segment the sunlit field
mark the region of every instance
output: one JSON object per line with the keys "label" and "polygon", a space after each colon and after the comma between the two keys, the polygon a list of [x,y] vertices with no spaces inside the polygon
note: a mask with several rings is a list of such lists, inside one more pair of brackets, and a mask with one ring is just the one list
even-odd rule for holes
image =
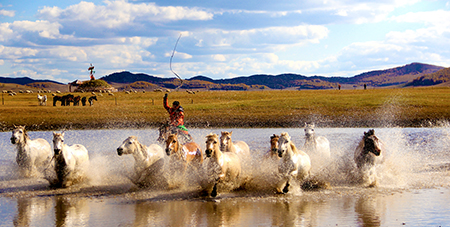
{"label": "sunlit field", "polygon": [[[413,127],[428,126],[450,119],[450,88],[404,88],[399,89],[339,90],[305,90],[299,91],[289,90],[241,91],[202,91],[192,94],[182,91],[175,91],[169,94],[169,102],[178,100],[184,108],[186,116],[185,120],[187,127],[297,127],[312,121],[321,126],[334,127],[377,127],[392,126]],[[0,105],[0,126],[3,131],[7,131],[14,125],[26,125],[29,129],[40,130],[114,128],[135,128],[156,127],[169,118],[162,104],[164,93],[158,92],[142,92],[127,94],[123,92],[117,92],[112,96],[105,94],[98,96],[93,106],[60,106],[60,102],[53,106],[51,94],[46,94],[49,96],[47,106],[39,106],[36,94],[19,94],[13,97],[3,93]],[[76,96],[89,97],[91,93],[72,93]]]}

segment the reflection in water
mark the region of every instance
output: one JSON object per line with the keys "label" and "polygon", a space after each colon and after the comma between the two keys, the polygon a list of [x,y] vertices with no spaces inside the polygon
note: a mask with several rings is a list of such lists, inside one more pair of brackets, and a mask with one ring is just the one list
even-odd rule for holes
{"label": "reflection in water", "polygon": [[358,220],[360,225],[366,227],[376,227],[381,226],[381,218],[380,218],[384,212],[385,208],[385,205],[380,204],[380,202],[375,195],[370,196],[366,195],[361,195],[363,196],[360,196],[355,205],[355,211],[357,212],[358,216]]}
{"label": "reflection in water", "polygon": [[72,197],[59,196],[55,197],[56,201],[55,210],[55,226],[61,227],[64,226],[87,226],[89,220],[90,210],[89,204],[87,203],[86,198],[78,197]]}
{"label": "reflection in water", "polygon": [[34,197],[36,198],[19,198],[17,201],[17,212],[13,220],[14,226],[32,226],[39,222],[42,217],[46,216],[51,209],[53,204],[51,198],[40,198]]}
{"label": "reflection in water", "polygon": [[311,221],[311,205],[307,202],[301,200],[290,201],[286,201],[278,202],[273,205],[272,221],[271,226],[308,226]]}
{"label": "reflection in water", "polygon": [[292,200],[259,201],[256,199],[253,201],[245,199],[241,200],[229,199],[209,201],[181,201],[159,202],[138,202],[135,206],[135,218],[133,226],[232,226],[256,226],[261,225],[284,226],[302,226],[311,224],[311,209],[313,202],[308,202],[294,197]]}
{"label": "reflection in water", "polygon": [[[251,169],[246,169],[251,178],[244,188],[235,192],[225,193],[214,199],[199,198],[182,188],[162,191],[136,188],[127,178],[128,170],[132,170],[134,160],[124,160],[117,157],[115,150],[126,135],[135,134],[143,138],[152,138],[151,130],[128,131],[114,130],[82,131],[71,131],[78,134],[76,143],[87,143],[95,164],[91,175],[95,177],[90,186],[64,190],[54,190],[47,188],[47,182],[42,183],[41,179],[23,179],[16,176],[9,163],[14,163],[15,153],[9,142],[10,133],[0,133],[0,206],[0,226],[100,226],[194,226],[395,226],[405,223],[420,226],[449,226],[450,211],[447,207],[450,196],[450,156],[448,150],[450,143],[448,128],[388,129],[378,129],[389,147],[390,156],[380,172],[380,185],[376,188],[365,188],[351,181],[353,165],[352,156],[363,129],[340,129],[323,129],[322,134],[328,138],[332,146],[333,157],[330,163],[315,167],[312,173],[315,177],[331,183],[332,187],[328,189],[283,195],[272,195],[273,185],[276,181],[277,165],[262,159],[262,155],[268,148],[268,139],[271,134],[285,131],[296,136],[296,144],[302,144],[302,135],[297,129],[244,129],[234,130],[237,138],[248,142],[255,155],[250,163]],[[211,129],[199,130],[192,130],[198,141],[203,141],[206,134],[210,133]],[[51,132],[45,132],[51,139]]]}

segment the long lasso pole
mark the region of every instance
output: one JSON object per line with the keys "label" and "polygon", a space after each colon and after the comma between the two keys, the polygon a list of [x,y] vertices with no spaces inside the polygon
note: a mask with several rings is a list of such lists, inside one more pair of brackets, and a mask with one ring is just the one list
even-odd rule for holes
{"label": "long lasso pole", "polygon": [[[175,72],[173,71],[172,66],[172,60],[174,55],[176,51],[177,45],[181,37],[181,32],[180,35],[177,40],[171,56],[170,61],[170,69],[173,74],[180,80],[180,85],[174,90],[177,90],[182,86],[183,82],[182,78]],[[170,90],[169,94],[171,92]]]}

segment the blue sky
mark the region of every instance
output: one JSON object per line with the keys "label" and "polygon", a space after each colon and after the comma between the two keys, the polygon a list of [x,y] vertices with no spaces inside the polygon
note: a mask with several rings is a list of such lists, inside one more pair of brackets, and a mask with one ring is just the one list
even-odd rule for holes
{"label": "blue sky", "polygon": [[417,62],[450,67],[450,1],[397,0],[371,1],[352,0],[264,1],[259,0],[239,1],[233,0],[221,1],[171,0],[160,1],[132,0],[84,1],[50,1],[0,0],[0,77],[30,77],[36,79],[49,79],[66,83],[78,79],[84,80],[89,79],[87,69],[90,63],[94,64],[97,78],[114,72],[125,71],[148,74],[160,77],[174,77],[169,67],[170,57],[177,39],[181,35],[173,60],[172,69],[185,79],[201,75],[216,79],[263,74],[297,73],[308,76],[353,76],[367,71],[391,68]]}

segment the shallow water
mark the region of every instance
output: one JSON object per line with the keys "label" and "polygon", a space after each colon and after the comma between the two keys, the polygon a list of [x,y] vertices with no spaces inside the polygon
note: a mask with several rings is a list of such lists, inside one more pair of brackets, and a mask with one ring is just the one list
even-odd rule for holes
{"label": "shallow water", "polygon": [[[270,148],[269,139],[272,134],[289,133],[297,147],[301,148],[304,142],[303,129],[233,129],[233,140],[242,140],[248,143],[254,158],[245,161],[244,170],[249,180],[245,188],[237,191],[220,193],[218,197],[213,199],[200,196],[198,187],[191,185],[169,190],[142,189],[135,186],[129,179],[133,172],[134,159],[130,156],[117,156],[116,149],[128,136],[135,135],[145,146],[155,142],[158,133],[155,129],[141,130],[89,130],[65,132],[65,143],[85,145],[90,154],[89,184],[78,185],[64,189],[51,189],[47,181],[42,178],[21,178],[16,174],[15,147],[9,142],[10,132],[0,133],[0,226],[207,226],[416,226],[450,226],[450,155],[448,151],[450,146],[450,128],[389,128],[375,129],[376,134],[386,145],[386,163],[377,169],[378,187],[368,188],[354,182],[352,157],[354,150],[366,129],[354,128],[317,128],[316,133],[329,139],[331,147],[332,160],[323,160],[314,156],[312,175],[318,179],[330,184],[332,188],[315,191],[302,191],[296,186],[286,195],[274,195],[272,174],[277,171],[276,166],[264,160],[263,155]],[[204,148],[205,136],[211,132],[216,133],[230,129],[190,129],[194,139]],[[43,138],[51,142],[53,132],[29,132],[31,138]]]}

